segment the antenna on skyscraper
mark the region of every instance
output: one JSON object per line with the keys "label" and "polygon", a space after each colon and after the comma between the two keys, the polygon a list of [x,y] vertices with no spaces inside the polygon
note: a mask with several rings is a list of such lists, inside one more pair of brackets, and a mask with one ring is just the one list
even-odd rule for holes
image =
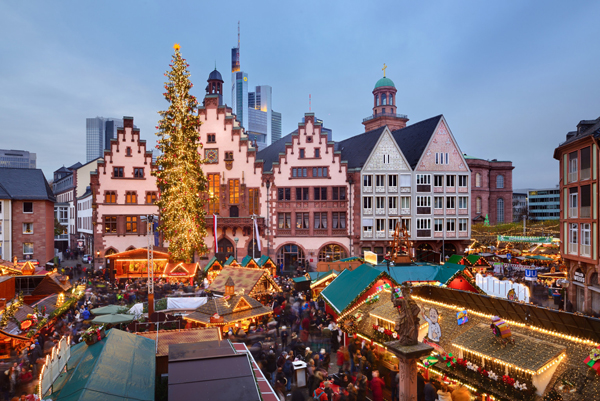
{"label": "antenna on skyscraper", "polygon": [[240,21],[238,21],[238,50],[240,47]]}
{"label": "antenna on skyscraper", "polygon": [[311,94],[309,94],[309,113],[311,110]]}

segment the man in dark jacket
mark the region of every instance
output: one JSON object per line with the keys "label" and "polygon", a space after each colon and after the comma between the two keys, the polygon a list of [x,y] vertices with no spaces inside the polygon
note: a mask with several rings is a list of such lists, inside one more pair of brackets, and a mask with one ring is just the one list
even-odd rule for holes
{"label": "man in dark jacket", "polygon": [[273,386],[275,383],[275,373],[277,369],[276,357],[273,350],[271,349],[268,354],[267,357],[267,367],[266,365],[267,370],[271,375],[271,379]]}

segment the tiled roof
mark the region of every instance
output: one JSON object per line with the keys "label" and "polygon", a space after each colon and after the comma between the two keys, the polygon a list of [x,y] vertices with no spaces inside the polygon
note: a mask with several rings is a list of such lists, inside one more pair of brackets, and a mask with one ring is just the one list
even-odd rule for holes
{"label": "tiled roof", "polygon": [[233,267],[225,267],[218,275],[209,287],[208,290],[224,293],[225,291],[225,286],[228,278],[232,278],[235,284],[235,290],[236,292],[243,289],[245,294],[249,294],[263,276],[273,284],[277,291],[281,290],[272,279],[271,279],[266,270],[253,268]]}
{"label": "tiled roof", "polygon": [[292,134],[288,134],[270,145],[257,153],[256,160],[262,160],[264,163],[263,167],[263,171],[266,172],[272,171],[273,162],[279,162],[279,153],[285,153],[286,143],[292,143]]}
{"label": "tiled roof", "polygon": [[573,131],[575,132],[570,132],[567,140],[559,145],[559,147],[564,145],[575,141],[588,136],[592,135],[597,138],[600,137],[600,118],[594,120],[583,120],[579,123],[582,124],[591,125],[586,129],[581,132]]}
{"label": "tiled roof", "polygon": [[214,328],[189,329],[179,330],[162,330],[158,331],[158,337],[156,331],[152,332],[135,333],[138,335],[157,341],[156,356],[166,356],[169,352],[169,345],[174,344],[193,343],[209,341],[216,341],[221,340],[220,335],[220,329],[212,327]]}
{"label": "tiled roof", "polygon": [[384,130],[385,126],[352,137],[339,142],[336,146],[336,150],[341,151],[341,159],[348,162],[348,168],[351,169],[363,167]]}
{"label": "tiled roof", "polygon": [[[259,302],[247,295],[235,295],[226,299],[225,297],[208,299],[208,302],[198,308],[195,312],[189,314],[184,318],[205,323],[210,323],[210,317],[217,313],[224,318],[225,323],[233,322],[254,317],[272,312],[272,308],[264,306]],[[250,308],[235,312],[234,309],[240,301],[248,304]]]}
{"label": "tiled roof", "polygon": [[442,117],[442,114],[434,117],[427,119],[401,129],[393,131],[392,134],[411,168],[415,169],[429,141]]}
{"label": "tiled roof", "polygon": [[478,324],[455,338],[452,343],[471,351],[512,364],[522,369],[536,371],[567,350],[565,346],[534,338],[513,332],[512,335],[515,340],[514,344],[510,343],[503,346],[497,341],[491,331],[489,325],[483,324]]}
{"label": "tiled roof", "polygon": [[336,309],[338,313],[342,313],[351,303],[360,294],[384,274],[384,272],[374,268],[368,264],[362,264],[352,271],[344,270],[335,278],[333,282],[322,291],[321,295]]}
{"label": "tiled roof", "polygon": [[48,200],[53,202],[57,201],[41,169],[7,168],[0,168],[0,197],[18,200]]}

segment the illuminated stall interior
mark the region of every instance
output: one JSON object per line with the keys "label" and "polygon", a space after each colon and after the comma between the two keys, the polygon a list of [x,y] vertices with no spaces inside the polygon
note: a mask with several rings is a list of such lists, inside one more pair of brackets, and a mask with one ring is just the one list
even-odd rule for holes
{"label": "illuminated stall interior", "polygon": [[270,274],[265,269],[261,269],[237,267],[225,267],[219,275],[215,279],[207,289],[218,294],[224,294],[226,291],[226,283],[230,277],[236,284],[236,289],[244,294],[248,295],[256,299],[265,299],[269,296],[282,291],[280,287],[275,282]]}
{"label": "illuminated stall interior", "polygon": [[[111,275],[114,279],[121,280],[143,278],[147,278],[148,270],[147,271],[148,257],[148,252],[145,247],[106,256],[110,261],[111,271]],[[165,271],[165,268],[169,260],[169,253],[153,250],[153,268],[155,277],[161,277]]]}
{"label": "illuminated stall interior", "polygon": [[241,263],[241,267],[254,268],[261,268],[267,270],[271,276],[276,276],[276,265],[273,260],[269,256],[264,255],[257,259],[254,259],[250,256],[244,257]]}

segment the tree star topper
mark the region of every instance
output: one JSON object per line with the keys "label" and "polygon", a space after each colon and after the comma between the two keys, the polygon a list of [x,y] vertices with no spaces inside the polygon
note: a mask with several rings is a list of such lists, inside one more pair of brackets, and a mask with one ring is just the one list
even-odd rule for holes
{"label": "tree star topper", "polygon": [[180,50],[180,46],[177,42],[176,45],[175,43],[173,47],[176,51]]}

